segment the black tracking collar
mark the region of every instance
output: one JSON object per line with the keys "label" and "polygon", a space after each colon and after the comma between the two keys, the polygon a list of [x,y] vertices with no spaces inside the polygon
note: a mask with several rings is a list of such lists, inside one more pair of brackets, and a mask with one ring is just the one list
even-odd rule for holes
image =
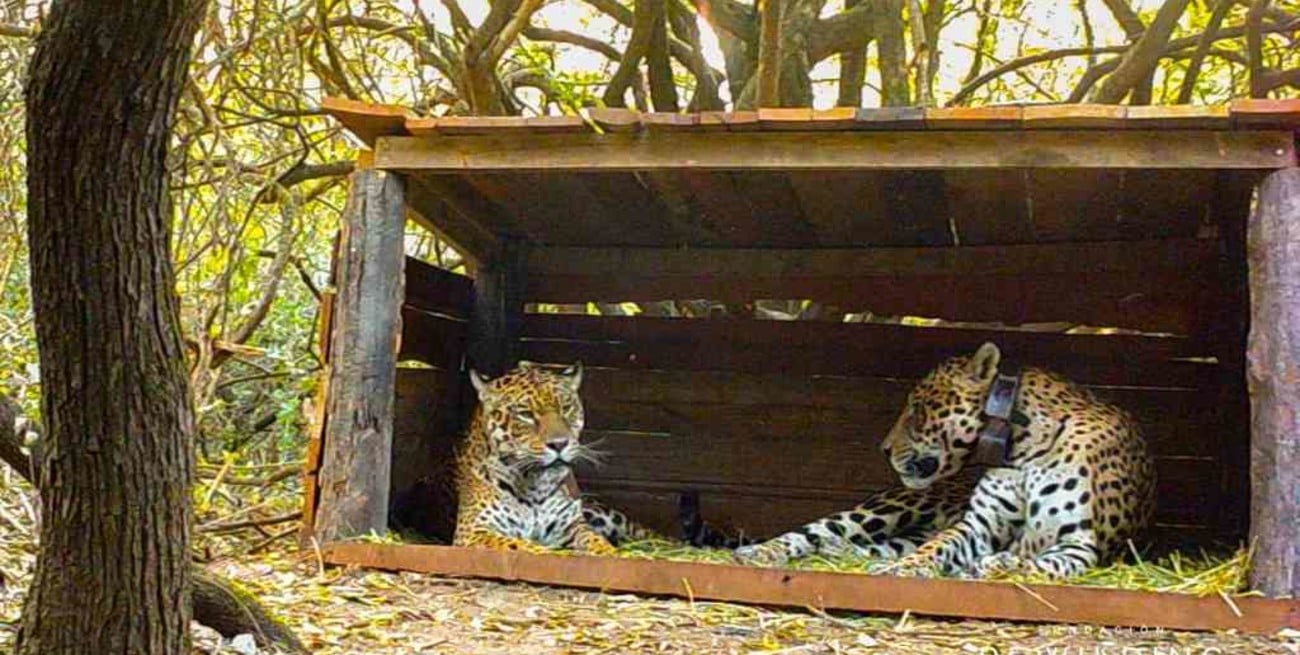
{"label": "black tracking collar", "polygon": [[1012,424],[1021,378],[1019,368],[1013,368],[1010,374],[998,373],[991,386],[983,408],[985,423],[980,429],[971,464],[989,467],[1009,467],[1012,448]]}

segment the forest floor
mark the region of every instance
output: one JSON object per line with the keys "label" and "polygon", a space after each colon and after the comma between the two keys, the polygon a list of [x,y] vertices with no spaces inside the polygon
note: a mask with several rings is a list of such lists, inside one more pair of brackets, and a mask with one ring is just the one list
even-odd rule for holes
{"label": "forest floor", "polygon": [[[313,652],[322,654],[427,655],[441,654],[512,655],[637,653],[690,654],[954,653],[1096,655],[1111,653],[1127,655],[1253,653],[1300,653],[1300,633],[1269,637],[1156,631],[1107,630],[1083,627],[963,621],[933,621],[910,616],[831,615],[817,611],[784,611],[729,604],[646,598],[525,585],[322,567],[312,553],[300,554],[289,540],[282,540],[277,548],[254,556],[228,556],[209,564],[209,569],[243,585],[290,626]],[[10,651],[35,557],[33,495],[7,471],[0,471],[0,652]],[[205,628],[196,627],[195,653],[234,653],[242,651]]]}

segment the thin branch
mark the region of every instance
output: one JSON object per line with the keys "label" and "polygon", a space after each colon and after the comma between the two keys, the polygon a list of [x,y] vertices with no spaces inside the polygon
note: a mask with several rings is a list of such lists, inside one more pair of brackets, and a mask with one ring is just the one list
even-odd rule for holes
{"label": "thin branch", "polygon": [[1103,2],[1124,31],[1129,42],[1135,42],[1143,36],[1146,28],[1138,16],[1125,0],[1103,0]]}
{"label": "thin branch", "polygon": [[25,38],[34,38],[37,34],[37,30],[34,28],[11,24],[0,23],[0,37]]}
{"label": "thin branch", "polygon": [[[964,86],[948,102],[948,106],[959,106],[968,101],[973,93],[991,81],[1009,73],[1029,66],[1077,56],[1123,53],[1132,46],[1118,45],[1120,46],[1102,46],[1094,48],[1076,47],[1038,53],[1013,60],[988,71]],[[1196,46],[1200,39],[1199,35],[1170,40],[1164,49],[1168,52],[1175,52]],[[1261,33],[1288,33],[1300,28],[1300,23],[1264,25]],[[1245,32],[1244,26],[1232,26],[1219,31],[1215,41],[1241,37]],[[1107,66],[1105,62],[1097,66]]]}
{"label": "thin branch", "polygon": [[214,534],[233,532],[243,529],[281,524],[302,519],[302,511],[294,511],[285,514],[264,518],[225,522],[215,522],[198,526],[198,532]]}
{"label": "thin branch", "polygon": [[639,77],[641,60],[645,57],[649,50],[656,21],[662,19],[663,0],[641,0],[636,2],[632,32],[619,65],[610,79],[602,98],[605,105],[609,107],[626,107],[625,94],[630,85]]}
{"label": "thin branch", "polygon": [[1263,59],[1262,41],[1262,28],[1263,18],[1271,0],[1254,0],[1247,13],[1246,22],[1246,48],[1249,64],[1250,98],[1263,98],[1267,96],[1268,90],[1264,88],[1263,79],[1266,69]]}
{"label": "thin branch", "polygon": [[1198,42],[1196,50],[1189,62],[1177,100],[1179,104],[1189,104],[1205,58],[1218,35],[1221,24],[1234,5],[1235,0],[1219,0],[1208,21],[1207,25]]}
{"label": "thin branch", "polygon": [[553,29],[534,26],[529,26],[523,30],[522,35],[530,40],[563,43],[578,46],[601,54],[612,61],[619,61],[622,57],[622,53],[607,42],[570,31]]}

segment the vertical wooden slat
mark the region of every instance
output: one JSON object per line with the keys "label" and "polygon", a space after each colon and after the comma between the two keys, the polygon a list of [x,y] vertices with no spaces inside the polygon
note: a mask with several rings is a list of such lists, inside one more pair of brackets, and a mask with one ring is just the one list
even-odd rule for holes
{"label": "vertical wooden slat", "polygon": [[1252,502],[1251,539],[1256,548],[1250,586],[1272,597],[1294,596],[1300,592],[1300,549],[1297,545],[1296,526],[1300,524],[1300,417],[1300,396],[1295,392],[1300,378],[1300,275],[1300,167],[1273,172],[1259,187],[1257,207],[1247,232],[1251,302],[1251,324],[1247,362],[1252,414],[1251,458]]}
{"label": "vertical wooden slat", "polygon": [[475,299],[474,314],[470,323],[470,342],[467,349],[469,366],[480,372],[493,376],[502,374],[514,363],[524,304],[523,283],[525,249],[518,241],[504,241],[499,256],[483,264],[475,279]]}
{"label": "vertical wooden slat", "polygon": [[315,530],[322,542],[387,530],[396,357],[401,328],[400,309],[403,298],[404,191],[402,178],[384,171],[366,170],[352,173],[339,252],[333,326],[330,342],[331,360],[322,464],[319,476],[320,498],[315,517]]}

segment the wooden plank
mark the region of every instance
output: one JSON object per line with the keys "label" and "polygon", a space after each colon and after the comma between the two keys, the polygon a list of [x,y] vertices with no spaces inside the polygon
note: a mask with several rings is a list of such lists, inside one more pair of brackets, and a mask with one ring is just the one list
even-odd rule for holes
{"label": "wooden plank", "polygon": [[697,114],[689,113],[663,112],[648,112],[641,114],[641,123],[646,131],[655,132],[669,132],[692,131],[699,125],[699,118]]}
{"label": "wooden plank", "polygon": [[405,124],[405,131],[412,136],[419,137],[433,137],[439,134],[438,127],[438,123],[440,119],[428,117],[411,117],[406,119]]}
{"label": "wooden plank", "polygon": [[640,114],[635,110],[624,108],[588,107],[588,116],[603,130],[610,133],[629,132],[635,132],[641,130]]}
{"label": "wooden plank", "polygon": [[523,318],[521,350],[531,359],[558,362],[581,360],[592,365],[642,369],[724,370],[745,372],[865,376],[916,379],[946,357],[973,352],[980,344],[991,340],[1021,361],[1041,362],[1084,384],[1202,388],[1214,379],[1214,365],[1182,360],[1204,351],[1181,339],[1012,332],[799,321],[723,321],[550,315],[532,314]]}
{"label": "wooden plank", "polygon": [[1300,595],[1300,551],[1296,546],[1296,528],[1300,520],[1300,419],[1296,383],[1300,378],[1300,287],[1295,282],[1300,276],[1300,169],[1293,168],[1270,175],[1258,189],[1257,209],[1249,224],[1247,236],[1251,314],[1247,369],[1252,413],[1251,454],[1251,539],[1256,548],[1251,579],[1252,585],[1271,596]]}
{"label": "wooden plank", "polygon": [[1300,129],[1300,97],[1290,99],[1238,99],[1231,102],[1230,111],[1234,125],[1254,129],[1267,128]]}
{"label": "wooden plank", "polygon": [[[589,127],[581,116],[538,116],[534,117],[514,116],[444,116],[427,125],[440,135],[453,136],[471,136],[533,134],[558,134],[589,133]],[[422,123],[417,123],[414,127],[421,130],[426,125]]]}
{"label": "wooden plank", "polygon": [[837,107],[825,110],[814,110],[810,108],[760,108],[757,112],[759,124],[763,130],[790,131],[834,130],[852,129],[857,126],[856,109],[851,107]]}
{"label": "wooden plank", "polygon": [[423,535],[441,539],[450,544],[454,529],[456,505],[452,480],[453,453],[462,433],[459,401],[463,376],[458,370],[398,368],[396,379],[392,471],[390,489],[392,513],[390,525],[419,531]]}
{"label": "wooden plank", "polygon": [[477,193],[465,183],[451,176],[407,176],[407,204],[413,211],[413,218],[426,229],[443,236],[470,260],[476,262],[493,257],[499,246],[498,233],[508,234],[515,227],[501,209]]}
{"label": "wooden plank", "polygon": [[457,318],[466,319],[470,316],[473,303],[473,282],[472,278],[445,270],[408,256],[404,263],[405,288],[404,303],[425,312],[438,313]]}
{"label": "wooden plank", "polygon": [[[1028,243],[1033,241],[1033,227],[1030,221],[1030,204],[1027,191],[1028,173],[1022,170],[979,171],[971,170],[951,170],[944,173],[948,215],[952,217],[958,242],[965,247],[992,244],[1005,244]],[[1123,252],[1124,245],[1120,245],[1109,252]]]}
{"label": "wooden plank", "polygon": [[1033,131],[945,131],[911,132],[871,131],[794,133],[778,132],[682,132],[671,135],[579,134],[420,138],[412,137],[384,137],[378,141],[375,160],[377,168],[407,171],[513,171],[664,170],[668,169],[799,170],[1003,168],[1175,168],[1274,169],[1295,165],[1295,142],[1290,132],[1268,131],[1211,132],[1182,130],[1127,130],[1121,131],[1037,130]]}
{"label": "wooden plank", "polygon": [[[1123,239],[1154,239],[1166,237],[1187,237],[1199,234],[1203,231],[1212,206],[1216,199],[1216,172],[1200,170],[1154,170],[1150,171],[1121,171],[1118,213],[1115,225],[1104,229]],[[1232,199],[1239,204],[1237,211],[1248,212],[1249,200]],[[1207,267],[1214,259],[1201,260]]]}
{"label": "wooden plank", "polygon": [[[810,494],[797,490],[771,490],[764,487],[736,488],[688,485],[680,483],[643,483],[585,478],[579,481],[584,493],[627,512],[637,521],[664,534],[675,534],[679,530],[678,499],[681,492],[689,490],[699,495],[701,515],[713,526],[729,534],[741,534],[753,538],[774,536],[815,519],[853,507],[864,497],[866,490],[861,488],[852,493],[836,492],[815,492]],[[1143,543],[1150,543],[1157,548],[1183,548],[1193,550],[1239,542],[1245,535],[1203,522],[1215,518],[1204,513],[1195,524],[1182,521],[1177,516],[1157,518]],[[1245,498],[1231,499],[1245,503]]]}
{"label": "wooden plank", "polygon": [[961,107],[929,108],[925,109],[924,120],[927,129],[1012,129],[1020,126],[1024,110],[1019,106],[987,106],[985,107]]}
{"label": "wooden plank", "polygon": [[[1060,170],[1037,169],[1028,171],[1026,186],[1030,208],[1028,216],[1034,239],[1041,241],[1070,241],[1117,240],[1121,238],[1120,204],[1123,174],[1128,171],[1112,170]],[[1176,221],[1182,217],[1169,217]]]}
{"label": "wooden plank", "polygon": [[889,221],[889,211],[884,198],[883,187],[889,173],[878,171],[793,171],[786,175],[796,196],[796,200],[806,220],[812,224],[818,238],[818,243],[824,246],[843,246],[847,244],[880,245],[902,245],[903,239],[900,229]]}
{"label": "wooden plank", "polygon": [[402,179],[385,171],[367,170],[352,173],[339,254],[332,335],[327,421],[323,443],[324,454],[319,476],[320,498],[314,529],[322,540],[346,538],[387,529],[392,430],[393,395],[396,352],[402,328],[399,310],[403,295],[403,260],[404,208]]}
{"label": "wooden plank", "polygon": [[403,332],[398,358],[399,361],[416,361],[446,369],[459,369],[461,358],[465,351],[468,328],[466,322],[447,318],[442,316],[425,312],[406,305],[402,310]]}
{"label": "wooden plank", "polygon": [[403,135],[407,134],[405,127],[409,112],[400,106],[366,103],[338,97],[323,97],[321,104],[321,108],[369,146],[374,147],[378,137]]}
{"label": "wooden plank", "polygon": [[1126,127],[1132,129],[1227,129],[1231,127],[1231,121],[1228,105],[1201,106],[1197,105],[1132,105],[1127,107]]}
{"label": "wooden plank", "polygon": [[929,170],[902,170],[885,172],[882,191],[888,223],[898,230],[902,245],[949,246],[953,244],[951,217],[947,212],[944,172]]}
{"label": "wooden plank", "polygon": [[916,275],[1030,275],[1034,274],[1147,272],[1170,269],[1192,271],[1214,263],[1216,248],[1214,241],[1195,238],[1145,241],[924,248],[760,249],[596,248],[540,247],[530,250],[526,264],[530,275],[659,276],[742,277]]}
{"label": "wooden plank", "polygon": [[867,108],[856,108],[855,115],[855,128],[862,130],[898,130],[921,129],[924,125],[925,110],[921,107],[877,107]]}
{"label": "wooden plank", "polygon": [[1124,105],[1077,104],[1057,104],[1055,105],[1027,105],[1022,108],[1022,125],[1027,129],[1079,129],[1124,128],[1127,109]]}
{"label": "wooden plank", "polygon": [[922,579],[743,567],[739,566],[528,553],[434,546],[334,543],[324,548],[323,557],[328,563],[424,573],[467,576],[594,589],[756,604],[975,618],[1195,630],[1233,629],[1255,633],[1270,633],[1300,625],[1300,601],[1240,597],[1230,606],[1217,597],[1053,585],[1030,585],[938,579]]}
{"label": "wooden plank", "polygon": [[1196,333],[1206,319],[1206,307],[1214,300],[1207,286],[1212,273],[1165,270],[1146,273],[1072,273],[1017,276],[957,274],[898,276],[803,276],[724,278],[676,276],[602,278],[580,275],[529,276],[525,293],[528,301],[558,303],[651,301],[696,298],[743,304],[762,299],[812,300],[848,312],[868,312],[880,316],[911,316],[962,322],[976,322],[1015,326],[1037,323],[1060,323],[1183,335]]}

